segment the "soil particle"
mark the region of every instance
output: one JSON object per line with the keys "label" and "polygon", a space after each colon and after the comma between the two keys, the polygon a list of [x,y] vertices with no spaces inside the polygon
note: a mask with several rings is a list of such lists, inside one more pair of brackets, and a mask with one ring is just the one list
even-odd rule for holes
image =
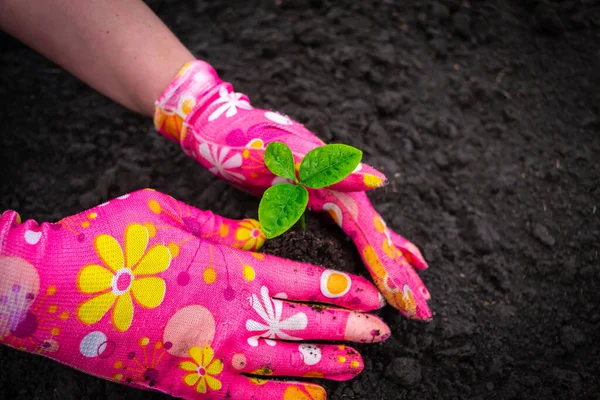
{"label": "soil particle", "polygon": [[411,386],[421,382],[421,368],[418,362],[412,358],[398,357],[392,360],[386,369],[385,375],[390,378],[394,378],[397,383],[403,386]]}
{"label": "soil particle", "polygon": [[557,35],[563,32],[565,28],[559,16],[554,8],[548,4],[544,2],[536,7],[534,14],[534,18],[537,28],[546,33],[553,34]]}
{"label": "soil particle", "polygon": [[586,342],[586,338],[581,331],[569,325],[561,328],[559,338],[560,336],[560,341],[564,348],[570,353],[574,352],[577,348]]}
{"label": "soil particle", "polygon": [[539,223],[535,223],[532,228],[532,232],[535,238],[545,245],[549,247],[553,247],[556,242],[554,238],[550,233],[547,227]]}
{"label": "soil particle", "polygon": [[448,8],[443,4],[439,2],[433,2],[431,6],[431,11],[432,17],[438,20],[445,20],[450,17],[450,12]]}
{"label": "soil particle", "polygon": [[452,16],[452,22],[455,33],[464,39],[469,39],[471,35],[471,19],[468,13],[460,11],[462,12],[458,12]]}
{"label": "soil particle", "polygon": [[562,385],[568,387],[576,393],[582,389],[580,387],[581,379],[580,375],[576,372],[571,371],[560,368],[553,368],[551,373],[552,377],[556,379]]}
{"label": "soil particle", "polygon": [[494,227],[494,223],[493,218],[476,215],[468,217],[467,228],[465,234],[466,238],[468,238],[468,242],[474,245],[475,249],[483,254],[487,254],[497,249],[500,236]]}

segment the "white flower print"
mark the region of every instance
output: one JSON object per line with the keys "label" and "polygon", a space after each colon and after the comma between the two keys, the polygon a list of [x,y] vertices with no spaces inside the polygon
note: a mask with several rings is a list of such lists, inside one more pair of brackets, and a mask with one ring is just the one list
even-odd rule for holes
{"label": "white flower print", "polygon": [[214,120],[218,118],[224,113],[226,118],[230,117],[237,114],[237,110],[238,108],[247,110],[251,110],[252,108],[248,101],[241,99],[242,95],[243,94],[234,92],[229,93],[224,85],[219,90],[219,98],[213,102],[213,105],[223,103],[215,110],[211,114],[208,119],[209,122]]}
{"label": "white flower print", "polygon": [[311,344],[304,343],[299,346],[299,352],[302,354],[304,363],[307,365],[313,365],[318,364],[322,357],[322,353],[319,347],[315,345]]}
{"label": "white flower print", "polygon": [[263,115],[270,120],[279,124],[286,125],[292,125],[293,123],[291,119],[286,116],[279,113],[274,112],[270,111],[268,111]]}
{"label": "white flower print", "polygon": [[209,171],[215,175],[221,175],[224,179],[238,182],[244,180],[245,178],[242,174],[235,172],[229,170],[242,166],[242,157],[240,153],[234,153],[231,157],[227,157],[231,150],[229,147],[215,145],[211,147],[208,143],[204,142],[199,145],[199,152],[213,167],[209,168]]}
{"label": "white flower print", "polygon": [[[131,195],[129,194],[124,194],[124,195],[117,197],[116,200],[123,200],[129,197]],[[108,205],[111,201],[108,201],[99,205],[97,206],[100,207],[104,207]]]}
{"label": "white flower print", "polygon": [[268,290],[264,285],[261,289],[262,304],[255,293],[252,296],[252,307],[262,319],[264,323],[258,322],[251,319],[246,321],[246,330],[253,332],[263,332],[258,335],[254,336],[247,339],[248,344],[254,347],[258,346],[258,339],[263,338],[268,345],[273,346],[277,343],[273,339],[279,338],[285,340],[303,340],[282,332],[283,330],[292,331],[304,330],[307,327],[308,321],[306,314],[300,312],[285,320],[280,321],[281,317],[283,304],[281,300],[270,298]]}

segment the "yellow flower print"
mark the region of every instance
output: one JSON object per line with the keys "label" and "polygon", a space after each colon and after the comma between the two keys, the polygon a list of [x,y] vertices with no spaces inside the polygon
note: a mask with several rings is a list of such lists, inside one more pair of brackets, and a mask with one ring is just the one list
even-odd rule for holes
{"label": "yellow flower print", "polygon": [[213,350],[208,344],[202,348],[195,346],[189,349],[189,353],[194,362],[186,361],[180,363],[179,367],[184,370],[191,373],[185,375],[183,379],[186,384],[190,386],[196,386],[196,392],[203,394],[207,392],[207,387],[214,391],[221,389],[222,385],[220,381],[214,377],[222,372],[223,368],[223,362],[218,359],[214,360],[214,354]]}
{"label": "yellow flower print", "polygon": [[[385,240],[384,240],[382,244],[382,248],[385,253],[390,259],[395,260],[401,258],[403,254],[400,250],[397,249],[391,241]],[[403,260],[400,262],[404,265],[407,263]]]}
{"label": "yellow flower print", "polygon": [[77,278],[77,286],[80,292],[87,294],[98,294],[80,305],[76,313],[84,324],[93,324],[99,321],[113,306],[111,322],[117,330],[124,332],[131,326],[134,310],[132,298],[141,306],[150,309],[158,307],[162,302],[164,298],[166,287],[164,280],[154,275],[164,271],[170,266],[172,257],[168,248],[162,244],[154,246],[147,250],[150,234],[148,227],[137,224],[130,224],[125,231],[125,253],[115,238],[105,234],[97,236],[94,242],[96,252],[104,265],[92,264],[84,266],[80,271]]}
{"label": "yellow flower print", "polygon": [[365,185],[369,188],[376,188],[381,186],[384,180],[376,176],[366,173],[363,176],[363,181]]}
{"label": "yellow flower print", "polygon": [[239,223],[239,227],[235,233],[236,240],[241,241],[241,248],[245,250],[257,250],[263,246],[265,240],[265,236],[262,230],[259,222],[253,219],[245,219]]}

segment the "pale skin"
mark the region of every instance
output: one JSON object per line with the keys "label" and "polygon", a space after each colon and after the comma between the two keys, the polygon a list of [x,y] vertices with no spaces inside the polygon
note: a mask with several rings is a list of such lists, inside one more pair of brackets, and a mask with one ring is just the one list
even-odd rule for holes
{"label": "pale skin", "polygon": [[98,91],[131,110],[151,117],[154,113],[154,102],[185,63],[196,59],[189,50],[182,44],[162,21],[140,0],[0,0],[0,28],[50,59]]}

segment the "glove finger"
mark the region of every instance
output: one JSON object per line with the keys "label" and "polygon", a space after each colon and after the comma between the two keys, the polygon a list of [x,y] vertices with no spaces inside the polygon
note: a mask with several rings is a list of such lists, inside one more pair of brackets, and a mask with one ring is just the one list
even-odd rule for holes
{"label": "glove finger", "polygon": [[286,377],[302,377],[321,378],[340,381],[351,379],[361,372],[364,366],[362,358],[356,350],[350,347],[342,345],[329,345],[302,343],[278,342],[274,347],[264,346],[253,347],[241,346],[238,351],[232,352],[230,358],[224,361],[230,362],[233,368],[241,374]]}
{"label": "glove finger", "polygon": [[277,381],[241,376],[232,382],[227,392],[228,398],[233,399],[288,400],[326,400],[326,391],[322,386],[310,383],[290,381]]}
{"label": "glove finger", "polygon": [[422,320],[430,320],[432,315],[427,304],[427,300],[411,276],[410,270],[405,267],[411,267],[407,260],[394,246],[383,221],[371,205],[365,193],[342,193],[325,189],[310,192],[309,205],[314,211],[328,211],[335,221],[353,240],[376,285],[381,291],[388,303],[399,310],[407,317]]}
{"label": "glove finger", "polygon": [[361,163],[356,169],[356,170],[340,182],[330,186],[329,189],[343,192],[362,192],[384,186],[386,179],[385,175],[367,164]]}
{"label": "glove finger", "polygon": [[258,221],[251,219],[235,220],[222,217],[209,211],[201,210],[175,199],[169,195],[150,189],[146,189],[131,193],[132,198],[139,198],[138,200],[147,204],[151,211],[159,215],[164,224],[158,228],[174,228],[186,231],[198,238],[229,246],[246,250],[257,250],[264,244],[265,236]]}
{"label": "glove finger", "polygon": [[416,286],[415,281],[411,275],[412,268],[402,256],[393,258],[368,244],[361,246],[361,256],[368,268],[376,284],[389,304],[398,309],[406,316],[410,318],[428,321],[433,317],[427,303],[428,291],[427,296],[423,294],[422,287]]}
{"label": "glove finger", "polygon": [[[358,311],[369,311],[381,308],[385,305],[385,301],[375,286],[365,278],[343,272],[272,256],[255,253],[250,253],[254,259],[259,258],[263,260],[260,272],[273,292],[285,292],[289,300],[304,302],[312,302],[323,303]],[[249,258],[248,262],[256,261]]]}
{"label": "glove finger", "polygon": [[400,250],[409,263],[415,268],[420,270],[427,269],[428,265],[419,249],[412,243],[397,233],[393,231],[388,229],[389,234],[392,241],[395,247]]}
{"label": "glove finger", "polygon": [[379,318],[373,315],[337,308],[289,302],[280,300],[286,297],[286,293],[275,293],[272,298],[268,290],[264,285],[260,292],[260,296],[252,293],[250,304],[255,313],[250,312],[252,318],[246,319],[246,328],[249,336],[246,340],[250,346],[256,347],[264,339],[267,344],[274,345],[276,340],[340,340],[358,342],[377,342],[387,339],[390,334],[389,327]]}
{"label": "glove finger", "polygon": [[405,267],[412,279],[412,283],[410,287],[417,290],[422,295],[424,299],[428,301],[431,299],[431,295],[421,279],[415,270],[411,265],[405,265]]}

